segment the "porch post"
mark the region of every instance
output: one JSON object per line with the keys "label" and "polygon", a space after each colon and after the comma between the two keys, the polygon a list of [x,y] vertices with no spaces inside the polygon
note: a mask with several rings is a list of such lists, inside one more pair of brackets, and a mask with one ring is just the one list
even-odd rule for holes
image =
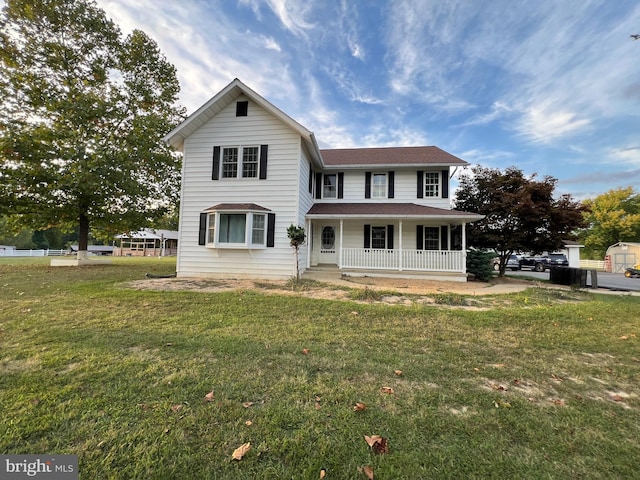
{"label": "porch post", "polygon": [[339,269],[342,269],[343,261],[343,219],[340,219],[339,239],[340,245],[339,254],[338,265]]}
{"label": "porch post", "polygon": [[311,236],[311,220],[307,220],[306,224],[307,240],[306,248],[307,252],[306,259],[306,268],[310,268],[311,266],[311,245],[312,241]]}
{"label": "porch post", "polygon": [[463,256],[462,273],[466,273],[466,256],[467,258],[466,249],[466,223],[462,223],[462,252]]}
{"label": "porch post", "polygon": [[403,221],[399,219],[399,239],[398,243],[399,247],[399,271],[403,271],[403,251],[402,253],[403,247],[402,241],[403,235]]}

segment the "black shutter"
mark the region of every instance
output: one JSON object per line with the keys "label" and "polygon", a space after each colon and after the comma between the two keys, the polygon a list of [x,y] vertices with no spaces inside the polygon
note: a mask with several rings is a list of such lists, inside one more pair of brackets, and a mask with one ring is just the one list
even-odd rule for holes
{"label": "black shutter", "polygon": [[394,233],[394,225],[388,225],[387,228],[387,249],[393,249],[394,247],[394,237],[393,239]]}
{"label": "black shutter", "polygon": [[447,170],[442,170],[442,198],[448,198],[449,196],[449,171]]}
{"label": "black shutter", "polygon": [[275,213],[268,213],[267,232],[267,242],[266,247],[274,247],[275,243]]}
{"label": "black shutter", "polygon": [[221,147],[219,146],[214,146],[213,151],[212,174],[212,180],[218,180],[219,178],[220,163]]}
{"label": "black shutter", "polygon": [[448,226],[444,225],[442,225],[440,231],[440,240],[441,250],[448,250]]}
{"label": "black shutter", "polygon": [[388,198],[393,200],[394,196],[394,178],[395,176],[394,171],[389,171],[388,174]]}
{"label": "black shutter", "polygon": [[417,198],[423,198],[424,196],[424,182],[423,171],[417,171]]}
{"label": "black shutter", "polygon": [[312,193],[313,189],[313,179],[314,173],[311,167],[311,165],[309,165],[309,172],[308,185],[308,189],[309,193]]}
{"label": "black shutter", "polygon": [[419,250],[424,250],[424,229],[423,225],[417,225],[416,232],[416,249]]}
{"label": "black shutter", "polygon": [[338,192],[337,193],[337,198],[342,200],[343,196],[343,192],[344,174],[343,172],[339,172],[337,176],[337,188]]}
{"label": "black shutter", "polygon": [[206,243],[207,221],[208,214],[206,213],[200,213],[199,226],[198,245],[205,245]]}
{"label": "black shutter", "polygon": [[268,149],[268,145],[261,145],[260,148],[259,172],[259,179],[267,179],[267,165]]}
{"label": "black shutter", "polygon": [[322,198],[323,184],[323,177],[322,173],[316,173],[316,193],[315,197],[316,199],[320,199]]}
{"label": "black shutter", "polygon": [[371,225],[365,224],[364,227],[364,248],[366,249],[371,248]]}
{"label": "black shutter", "polygon": [[370,199],[371,197],[371,183],[372,173],[370,172],[365,172],[365,199]]}

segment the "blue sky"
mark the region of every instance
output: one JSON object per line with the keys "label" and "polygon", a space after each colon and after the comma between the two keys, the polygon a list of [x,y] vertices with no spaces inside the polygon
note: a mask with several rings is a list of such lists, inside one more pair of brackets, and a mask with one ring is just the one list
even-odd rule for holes
{"label": "blue sky", "polygon": [[172,2],[153,0],[97,0],[98,5],[126,32],[138,27],[155,39],[166,56],[177,68],[182,90],[181,101],[190,114],[236,77],[315,133],[321,148],[435,145],[473,164],[502,169],[515,165],[527,174],[550,175],[558,179],[557,193],[570,193],[577,199],[589,198],[616,187],[632,186],[639,191],[640,175],[640,41],[633,41],[629,34],[640,33],[640,2],[623,0],[422,0],[336,0],[314,1],[286,0],[183,0]]}

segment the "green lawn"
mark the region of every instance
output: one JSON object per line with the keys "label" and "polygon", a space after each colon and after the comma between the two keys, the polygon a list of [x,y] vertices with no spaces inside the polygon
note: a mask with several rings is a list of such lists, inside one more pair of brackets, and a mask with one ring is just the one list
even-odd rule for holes
{"label": "green lawn", "polygon": [[[89,479],[318,479],[323,468],[327,479],[367,478],[361,468],[371,466],[377,479],[476,478],[557,478],[562,479],[637,478],[640,440],[640,298],[535,289],[503,297],[490,309],[452,308],[446,305],[408,306],[312,299],[274,294],[266,288],[227,293],[145,291],[128,287],[126,281],[143,279],[146,272],[162,274],[175,272],[175,259],[114,259],[112,265],[81,268],[50,268],[47,259],[4,259],[0,259],[0,453],[78,454],[80,478]],[[388,440],[389,453],[376,455],[363,436],[380,435]],[[231,459],[235,449],[250,441],[251,448],[240,461]],[[353,411],[356,401],[367,404],[363,411]],[[213,389],[213,402],[204,400]]]}

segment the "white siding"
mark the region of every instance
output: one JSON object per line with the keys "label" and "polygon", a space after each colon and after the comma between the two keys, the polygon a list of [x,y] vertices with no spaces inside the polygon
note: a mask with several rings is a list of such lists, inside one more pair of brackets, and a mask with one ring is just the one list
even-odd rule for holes
{"label": "white siding", "polygon": [[[178,276],[192,276],[288,278],[295,274],[294,258],[286,233],[288,225],[299,222],[298,201],[298,173],[301,154],[301,143],[299,135],[253,102],[249,101],[247,117],[235,117],[237,103],[233,102],[185,140],[180,223],[180,237],[178,259]],[[275,234],[275,247],[256,250],[234,249],[212,249],[198,244],[199,215],[203,210],[220,203],[254,203],[271,210],[276,215]],[[268,145],[268,172],[266,181],[255,178],[240,178],[212,180],[212,159],[214,146],[264,145]],[[248,100],[245,96],[236,100]]]}
{"label": "white siding", "polygon": [[[394,170],[394,199],[368,199],[365,198],[365,172],[370,171],[374,173],[388,173],[389,169],[385,170],[349,170],[344,172],[343,195],[343,199],[338,199],[316,200],[317,202],[340,203],[348,202],[355,203],[369,202],[374,203],[412,203],[446,209],[451,209],[451,190],[449,187],[449,198],[442,198],[442,184],[440,185],[438,197],[431,197],[417,198],[417,169]],[[441,173],[444,168],[439,169],[423,170]]]}
{"label": "white siding", "polygon": [[[309,159],[301,147],[301,152],[299,167],[300,176],[298,184],[299,191],[298,198],[299,202],[298,217],[296,224],[305,227],[305,232],[307,236],[306,243],[311,242],[311,232],[307,231],[306,218],[306,213],[313,207],[314,200],[312,195],[309,191],[309,178],[311,174],[311,167]],[[307,244],[300,249],[300,255],[299,264],[301,273],[306,269],[308,251]]]}

